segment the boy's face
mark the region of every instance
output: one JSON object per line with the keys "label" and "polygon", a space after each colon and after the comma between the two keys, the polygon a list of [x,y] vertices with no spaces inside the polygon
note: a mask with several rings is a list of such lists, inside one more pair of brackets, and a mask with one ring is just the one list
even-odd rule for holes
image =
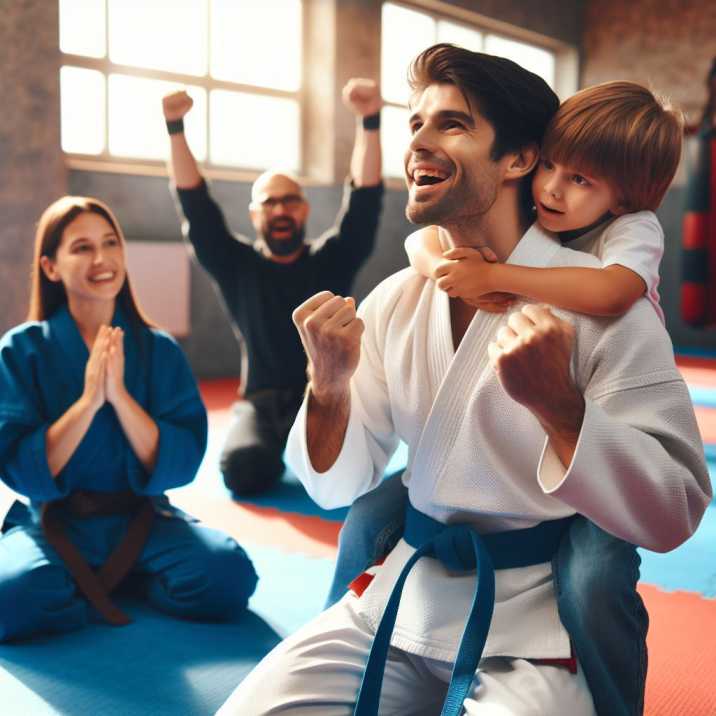
{"label": "boy's face", "polygon": [[585,175],[568,166],[542,158],[533,180],[532,189],[539,223],[545,229],[556,233],[575,230],[591,226],[608,213],[619,215],[625,211],[611,185],[605,180]]}

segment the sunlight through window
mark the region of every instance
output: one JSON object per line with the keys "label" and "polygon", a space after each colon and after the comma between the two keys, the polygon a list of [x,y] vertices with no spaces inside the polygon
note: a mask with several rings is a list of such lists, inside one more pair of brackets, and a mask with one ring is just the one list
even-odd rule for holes
{"label": "sunlight through window", "polygon": [[[243,166],[258,169],[274,167],[295,171],[299,169],[299,106],[295,100],[220,90],[215,90],[211,92],[210,105],[211,161],[217,164],[233,166]],[[256,137],[263,137],[262,141],[257,141]]]}
{"label": "sunlight through window", "polygon": [[60,0],[59,5],[60,48],[62,52],[91,57],[104,57],[106,53],[105,24],[105,0]]}
{"label": "sunlight through window", "polygon": [[211,73],[214,78],[228,81],[290,91],[298,90],[301,83],[301,0],[266,0],[250,2],[238,2],[234,0],[212,0],[211,32],[212,39],[211,56]]}
{"label": "sunlight through window", "polygon": [[207,0],[173,0],[169,2],[149,2],[145,0],[109,0],[109,57],[112,62],[131,66],[164,70],[188,75],[205,75],[207,68],[208,29],[207,24]]}
{"label": "sunlight through window", "polygon": [[408,122],[410,114],[409,110],[401,107],[387,106],[382,110],[381,127],[381,135],[383,155],[383,171],[387,176],[404,177],[404,156],[410,141],[410,134]]}
{"label": "sunlight through window", "polygon": [[61,111],[61,145],[64,152],[96,155],[104,151],[105,99],[105,77],[101,72],[73,67],[63,66],[60,71]]}
{"label": "sunlight through window", "polygon": [[555,58],[553,53],[538,47],[506,38],[496,35],[488,35],[485,44],[485,52],[510,59],[543,78],[548,83],[550,87],[554,87],[555,81]]}
{"label": "sunlight through window", "polygon": [[[161,99],[165,94],[184,87],[174,83],[123,75],[114,74],[109,76],[109,150],[112,155],[137,158],[166,159],[169,153],[169,144],[164,120],[161,110]],[[194,106],[185,121],[187,139],[197,160],[203,160],[206,156],[206,93],[203,88],[185,87],[194,100]]]}
{"label": "sunlight through window", "polygon": [[410,63],[422,50],[435,43],[436,24],[434,19],[429,15],[390,3],[384,3],[382,10],[381,75],[383,97],[388,101],[401,104],[407,103],[409,95],[409,87],[407,81],[407,72]]}
{"label": "sunlight through window", "polygon": [[[63,151],[70,154],[91,154],[106,162],[122,159],[160,161],[168,157],[169,147],[161,106],[162,95],[177,89],[187,89],[196,103],[185,119],[186,137],[196,159],[219,165],[255,169],[278,165],[298,171],[300,167],[301,118],[299,93],[302,79],[303,0],[58,0],[60,20],[60,50],[68,56],[61,73],[61,134]],[[271,141],[256,141],[269,133]]]}
{"label": "sunlight through window", "polygon": [[444,20],[440,20],[437,24],[437,41],[450,43],[477,52],[483,51],[483,37],[482,33],[464,25]]}

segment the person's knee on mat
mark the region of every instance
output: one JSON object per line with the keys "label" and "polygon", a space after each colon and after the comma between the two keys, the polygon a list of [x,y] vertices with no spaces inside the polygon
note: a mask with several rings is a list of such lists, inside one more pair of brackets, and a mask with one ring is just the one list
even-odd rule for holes
{"label": "person's knee on mat", "polygon": [[284,470],[282,456],[262,446],[257,445],[240,448],[222,455],[220,467],[226,487],[238,496],[245,496],[262,493],[271,489],[279,482]]}
{"label": "person's knee on mat", "polygon": [[55,633],[72,631],[85,626],[88,620],[88,606],[82,598],[77,596],[75,584],[65,570],[53,564],[46,564],[36,568],[14,574],[3,574],[0,578],[0,642],[5,642],[43,632]]}
{"label": "person's knee on mat", "polygon": [[259,579],[251,561],[244,550],[231,537],[223,537],[222,541],[216,541],[211,544],[199,545],[183,562],[164,573],[157,575],[151,580],[148,594],[150,601],[161,610],[182,618],[218,621],[228,620],[239,616],[245,609]]}

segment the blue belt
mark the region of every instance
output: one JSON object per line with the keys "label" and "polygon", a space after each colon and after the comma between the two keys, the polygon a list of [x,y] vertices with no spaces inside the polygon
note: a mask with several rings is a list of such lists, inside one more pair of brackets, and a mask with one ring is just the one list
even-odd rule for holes
{"label": "blue belt", "polygon": [[549,562],[557,549],[562,535],[573,518],[542,522],[532,528],[480,535],[467,525],[449,525],[439,522],[420,512],[408,502],[404,535],[405,542],[417,549],[405,565],[395,584],[385,609],[372,645],[354,711],[354,716],[377,716],[386,659],[404,584],[414,564],[422,557],[433,557],[453,571],[476,571],[477,583],[472,605],[461,640],[441,716],[458,716],[473,681],[488,633],[494,608],[495,594],[495,570],[528,566]]}

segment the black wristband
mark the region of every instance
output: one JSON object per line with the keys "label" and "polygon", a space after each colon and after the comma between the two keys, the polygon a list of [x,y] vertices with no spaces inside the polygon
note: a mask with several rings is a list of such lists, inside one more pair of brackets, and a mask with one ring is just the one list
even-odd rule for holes
{"label": "black wristband", "polygon": [[182,133],[184,132],[184,127],[183,118],[180,118],[176,120],[166,120],[166,124],[167,130],[170,135]]}
{"label": "black wristband", "polygon": [[380,129],[380,121],[381,117],[380,112],[376,112],[376,113],[362,117],[362,125],[365,130],[376,130]]}

